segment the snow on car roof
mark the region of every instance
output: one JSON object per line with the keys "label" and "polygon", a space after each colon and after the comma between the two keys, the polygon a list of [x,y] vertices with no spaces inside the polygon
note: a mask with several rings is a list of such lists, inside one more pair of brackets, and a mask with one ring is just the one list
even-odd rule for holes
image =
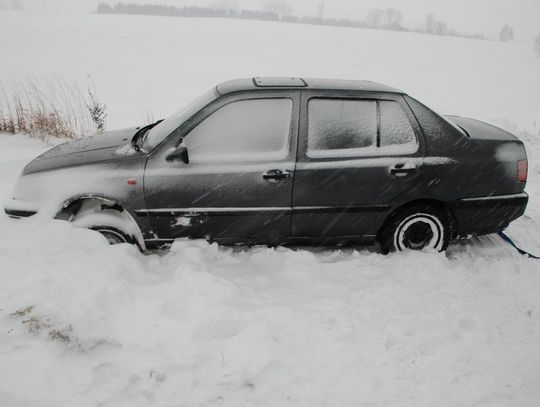
{"label": "snow on car roof", "polygon": [[255,78],[249,78],[230,80],[217,85],[216,90],[222,95],[242,91],[250,91],[262,89],[308,89],[331,90],[343,90],[360,91],[379,92],[404,94],[404,92],[398,89],[382,84],[365,80],[353,80],[333,79],[311,78],[285,77],[257,77]]}

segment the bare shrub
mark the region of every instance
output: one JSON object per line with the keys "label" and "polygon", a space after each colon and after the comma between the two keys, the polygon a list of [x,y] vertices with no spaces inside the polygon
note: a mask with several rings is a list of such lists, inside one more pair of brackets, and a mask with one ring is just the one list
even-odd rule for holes
{"label": "bare shrub", "polygon": [[91,119],[94,124],[95,128],[98,133],[103,133],[105,129],[105,120],[107,116],[106,111],[106,106],[98,101],[94,93],[89,88],[88,92],[90,99],[90,104],[87,104],[87,108],[90,114]]}
{"label": "bare shrub", "polygon": [[10,314],[8,315],[13,316],[20,317],[25,316],[29,314],[33,311],[34,307],[35,306],[31,305],[23,308],[21,308]]}
{"label": "bare shrub", "polygon": [[83,93],[77,84],[53,75],[44,79],[30,77],[23,81],[0,81],[0,131],[11,133],[24,133],[45,139],[50,137],[71,139],[81,137],[105,130],[106,106],[98,101],[93,83],[88,88],[87,94]]}
{"label": "bare shrub", "polygon": [[155,122],[156,118],[153,111],[151,106],[146,98],[145,98],[142,104],[142,109],[140,114],[135,116],[134,117],[134,121],[144,124],[150,124]]}

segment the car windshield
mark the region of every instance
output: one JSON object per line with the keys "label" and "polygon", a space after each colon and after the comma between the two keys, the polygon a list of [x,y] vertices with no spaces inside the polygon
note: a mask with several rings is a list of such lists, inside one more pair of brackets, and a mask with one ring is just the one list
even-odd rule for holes
{"label": "car windshield", "polygon": [[218,95],[214,87],[180,110],[159,123],[148,131],[144,138],[143,145],[143,149],[146,151],[150,151],[154,149],[162,142],[183,123],[207,105],[216,99]]}

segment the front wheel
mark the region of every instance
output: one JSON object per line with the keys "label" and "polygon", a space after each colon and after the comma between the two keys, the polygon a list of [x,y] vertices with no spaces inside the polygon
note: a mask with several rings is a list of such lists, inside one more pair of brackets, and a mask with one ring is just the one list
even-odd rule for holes
{"label": "front wheel", "polygon": [[89,200],[83,203],[80,209],[71,221],[74,226],[94,230],[102,234],[110,244],[120,244],[125,243],[134,244],[141,247],[137,238],[137,234],[138,228],[133,221],[124,210],[107,209],[103,209],[99,202],[93,202]]}
{"label": "front wheel", "polygon": [[135,239],[118,229],[114,227],[106,225],[100,226],[93,226],[88,229],[94,230],[102,234],[107,240],[111,245],[118,244],[127,243],[132,244],[136,244]]}
{"label": "front wheel", "polygon": [[450,238],[450,231],[448,218],[444,212],[434,207],[418,205],[403,209],[393,216],[380,234],[379,239],[383,252],[386,253],[396,251],[421,250],[427,248],[439,251],[443,251],[447,248]]}

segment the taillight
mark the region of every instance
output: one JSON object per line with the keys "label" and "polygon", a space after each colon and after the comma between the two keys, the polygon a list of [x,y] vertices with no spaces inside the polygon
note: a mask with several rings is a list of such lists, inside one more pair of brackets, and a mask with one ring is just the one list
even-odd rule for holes
{"label": "taillight", "polygon": [[527,180],[528,172],[528,161],[526,160],[519,160],[517,163],[517,171],[518,181],[524,184]]}

